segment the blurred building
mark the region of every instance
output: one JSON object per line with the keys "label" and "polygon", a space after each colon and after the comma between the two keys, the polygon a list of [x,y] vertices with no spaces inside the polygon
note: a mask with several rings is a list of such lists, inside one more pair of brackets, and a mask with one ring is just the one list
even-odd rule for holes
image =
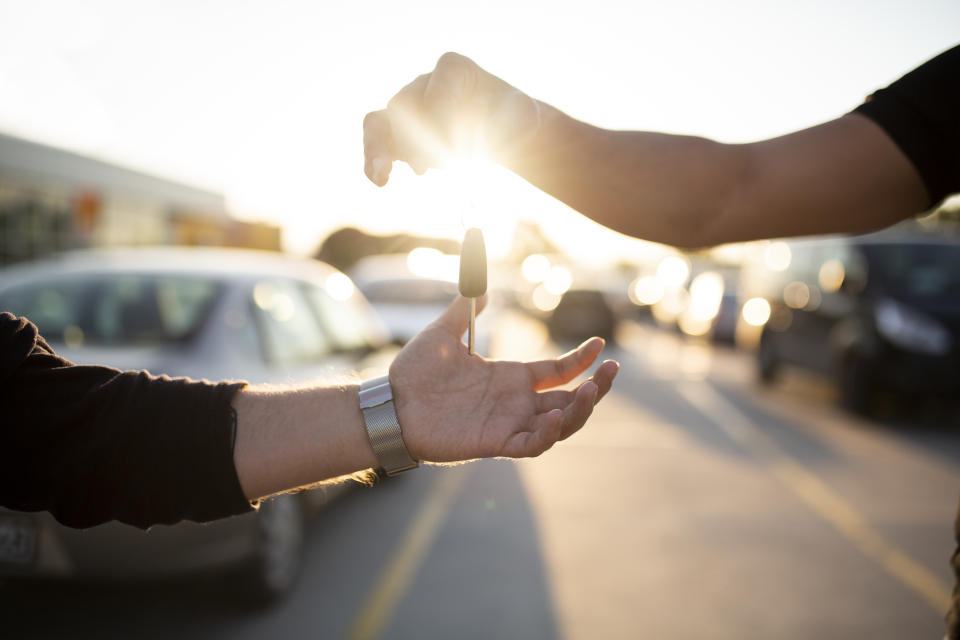
{"label": "blurred building", "polygon": [[129,169],[60,149],[0,134],[0,265],[31,259],[57,251],[95,246],[167,245],[219,245],[252,247],[279,250],[280,232],[276,226],[234,220],[227,214],[223,195]]}

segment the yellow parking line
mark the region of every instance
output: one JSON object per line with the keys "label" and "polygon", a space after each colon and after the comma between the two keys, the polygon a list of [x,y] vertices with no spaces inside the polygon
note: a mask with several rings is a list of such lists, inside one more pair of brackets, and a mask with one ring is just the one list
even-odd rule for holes
{"label": "yellow parking line", "polygon": [[468,473],[467,467],[447,469],[438,475],[438,480],[414,517],[402,541],[395,550],[350,628],[347,636],[352,640],[372,640],[380,637],[405,592],[422,565],[427,551],[436,537],[454,500]]}
{"label": "yellow parking line", "polygon": [[691,383],[678,386],[679,390],[689,403],[720,428],[732,439],[742,445],[767,464],[773,474],[777,477],[809,507],[857,547],[863,554],[877,562],[885,571],[903,584],[939,613],[945,612],[950,603],[950,589],[940,578],[874,530],[857,510],[831,489],[815,475],[786,455],[775,443],[746,416],[707,383]]}

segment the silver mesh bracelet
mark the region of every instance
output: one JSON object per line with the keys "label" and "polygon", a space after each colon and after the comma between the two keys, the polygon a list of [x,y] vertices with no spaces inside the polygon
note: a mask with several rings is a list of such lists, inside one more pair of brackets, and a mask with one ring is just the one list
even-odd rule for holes
{"label": "silver mesh bracelet", "polygon": [[395,409],[392,391],[387,375],[365,381],[360,385],[359,402],[372,448],[383,470],[388,476],[419,467],[419,462],[411,458],[405,446]]}

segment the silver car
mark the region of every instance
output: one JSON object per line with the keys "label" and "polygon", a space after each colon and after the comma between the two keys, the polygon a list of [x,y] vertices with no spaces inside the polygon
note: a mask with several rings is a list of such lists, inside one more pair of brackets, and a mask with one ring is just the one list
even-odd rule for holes
{"label": "silver car", "polygon": [[[242,379],[252,382],[290,382],[359,372],[363,376],[383,375],[396,351],[378,317],[348,277],[323,263],[264,252],[221,249],[164,248],[76,252],[0,271],[0,309],[32,320],[59,354],[75,363],[102,364],[122,369],[146,369],[153,373],[215,380]],[[131,578],[174,575],[206,570],[239,570],[239,594],[266,601],[287,592],[297,577],[307,512],[328,499],[334,491],[322,489],[266,500],[255,513],[203,525],[189,523],[153,527],[147,532],[115,522],[82,531],[59,525],[48,513],[26,514],[0,510],[0,576]]]}

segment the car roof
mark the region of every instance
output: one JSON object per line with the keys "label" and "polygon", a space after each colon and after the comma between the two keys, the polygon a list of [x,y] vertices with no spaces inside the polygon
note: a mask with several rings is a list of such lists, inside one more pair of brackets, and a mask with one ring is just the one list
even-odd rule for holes
{"label": "car roof", "polygon": [[841,243],[858,246],[896,245],[901,244],[940,246],[960,246],[960,235],[955,234],[924,230],[914,225],[897,225],[886,229],[857,235],[838,234],[821,236],[814,236],[786,239],[789,243],[797,246],[808,245],[814,246],[823,243]]}
{"label": "car roof", "polygon": [[154,274],[161,273],[168,274],[185,273],[228,279],[242,279],[267,276],[277,276],[311,278],[323,278],[337,272],[330,265],[308,258],[261,250],[199,247],[149,247],[145,248],[97,249],[64,252],[41,260],[15,265],[0,271],[2,281],[40,278],[51,275],[74,274],[133,273]]}

